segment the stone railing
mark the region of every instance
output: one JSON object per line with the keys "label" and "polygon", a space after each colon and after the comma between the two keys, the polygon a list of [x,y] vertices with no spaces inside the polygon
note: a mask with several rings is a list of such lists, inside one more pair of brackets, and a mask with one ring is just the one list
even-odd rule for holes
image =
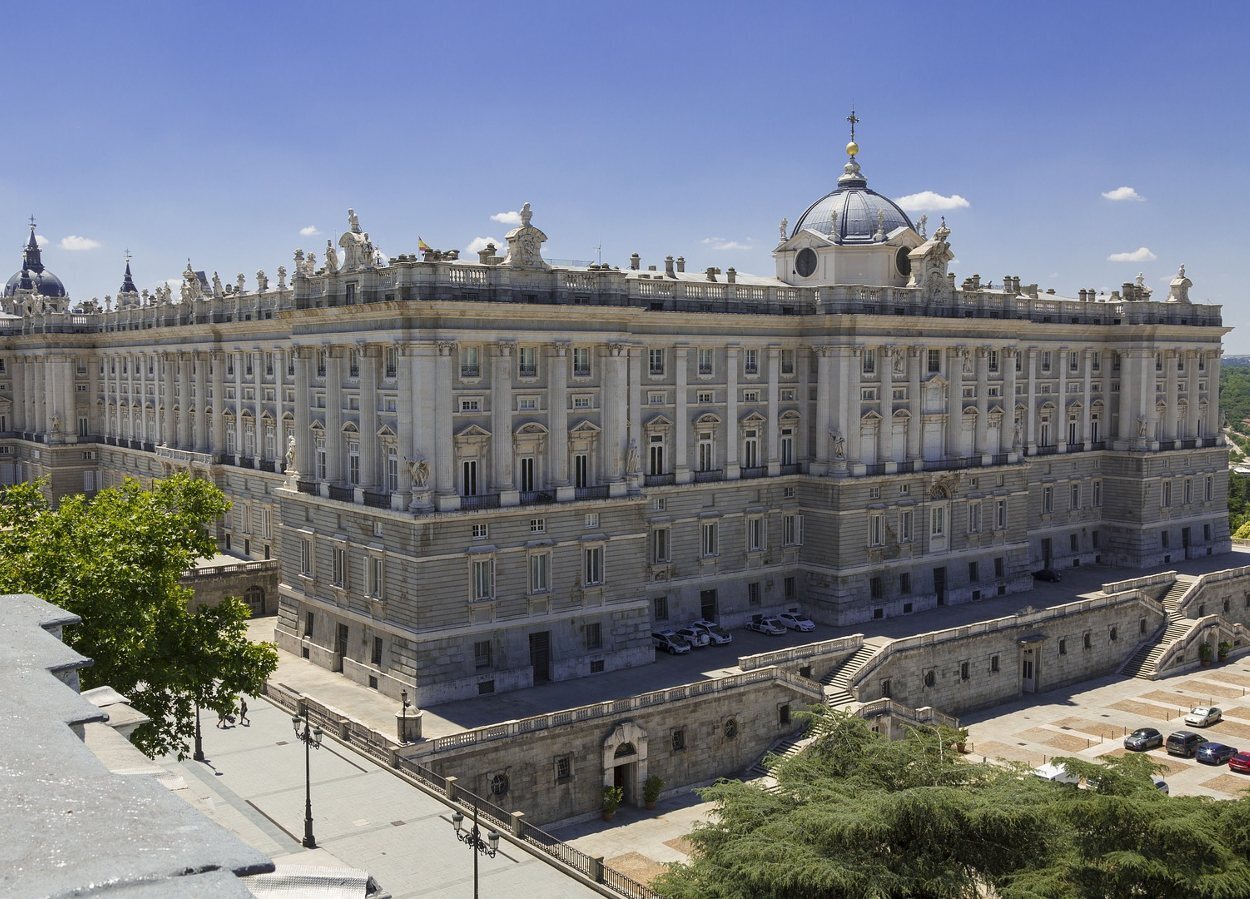
{"label": "stone railing", "polygon": [[721,693],[761,683],[779,682],[819,700],[820,694],[819,686],[775,667],[770,667],[748,672],[689,683],[683,685],[481,727],[434,739],[429,744],[433,754],[499,740],[510,739],[572,723],[619,716],[644,709],[700,696]]}
{"label": "stone railing", "polygon": [[1231,581],[1250,578],[1250,566],[1242,566],[1204,574],[1199,576],[1178,602],[1178,609],[1183,613],[1203,599],[1203,594],[1208,588]]}
{"label": "stone railing", "polygon": [[268,559],[266,560],[240,561],[236,563],[229,563],[221,565],[190,569],[182,575],[182,579],[217,576],[225,574],[275,569],[280,565],[277,559]]}
{"label": "stone railing", "polygon": [[779,666],[804,661],[818,656],[837,653],[852,653],[863,645],[863,634],[854,634],[849,636],[745,656],[739,656],[738,667],[744,671],[749,671],[771,666]]}
{"label": "stone railing", "polygon": [[1177,571],[1170,570],[1150,575],[1113,582],[1103,584],[1101,590],[1107,594],[1116,594],[1135,589],[1143,590],[1150,587],[1165,585],[1170,588],[1175,582],[1177,577]]}
{"label": "stone railing", "polygon": [[157,458],[164,459],[184,464],[191,464],[212,465],[215,457],[210,453],[197,452],[173,448],[163,445],[156,445],[155,454]]}
{"label": "stone railing", "polygon": [[[1184,657],[1188,663],[1188,651],[1193,644],[1204,641],[1209,629],[1218,629],[1223,621],[1217,613],[1193,620],[1191,625],[1185,633],[1170,644],[1156,661],[1156,673],[1161,673],[1173,665],[1178,663],[1179,658]],[[1191,661],[1198,662],[1199,658],[1196,654]]]}
{"label": "stone railing", "polygon": [[928,706],[915,709],[887,698],[883,698],[864,703],[856,708],[854,714],[863,718],[871,718],[886,715],[914,726],[940,726],[955,729],[959,727],[959,719]]}

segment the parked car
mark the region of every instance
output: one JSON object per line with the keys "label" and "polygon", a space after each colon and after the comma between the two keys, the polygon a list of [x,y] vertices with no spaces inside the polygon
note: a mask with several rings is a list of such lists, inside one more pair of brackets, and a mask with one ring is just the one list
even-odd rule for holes
{"label": "parked car", "polygon": [[711,644],[711,639],[709,635],[700,629],[696,629],[691,627],[677,629],[676,634],[682,638],[694,648],[699,648],[707,646]]}
{"label": "parked car", "polygon": [[772,617],[767,617],[760,615],[754,615],[751,620],[747,625],[747,629],[770,635],[781,635],[786,633],[786,628],[780,621]]}
{"label": "parked car", "polygon": [[652,632],[653,644],[655,648],[673,654],[684,654],[691,651],[691,645],[674,631],[663,631],[661,632]]}
{"label": "parked car", "polygon": [[1036,768],[1032,771],[1033,775],[1045,780],[1054,782],[1074,785],[1079,783],[1079,777],[1071,773],[1064,766],[1051,762]]}
{"label": "parked car", "polygon": [[1232,756],[1229,760],[1229,767],[1231,771],[1242,773],[1250,773],[1250,751],[1241,751]]}
{"label": "parked car", "polygon": [[1133,751],[1146,751],[1150,749],[1163,746],[1164,740],[1163,735],[1156,728],[1139,728],[1124,738],[1124,748]]}
{"label": "parked car", "polygon": [[1218,766],[1226,763],[1238,752],[1236,748],[1215,742],[1207,742],[1198,748],[1196,757],[1198,762],[1205,764]]}
{"label": "parked car", "polygon": [[714,622],[709,621],[702,619],[691,623],[691,627],[706,634],[712,644],[719,645],[728,644],[732,642],[732,635]]}
{"label": "parked car", "polygon": [[1166,750],[1168,755],[1191,758],[1196,754],[1200,746],[1207,742],[1206,738],[1198,734],[1188,731],[1177,731],[1168,736],[1166,743]]}
{"label": "parked car", "polygon": [[1184,723],[1190,726],[1199,727],[1206,727],[1222,721],[1222,709],[1212,706],[1208,707],[1200,706],[1192,709],[1184,718]]}
{"label": "parked car", "polygon": [[775,617],[788,629],[793,629],[803,632],[809,632],[815,630],[815,624],[806,616],[801,613],[792,611],[790,612],[784,612]]}
{"label": "parked car", "polygon": [[1170,790],[1169,786],[1165,780],[1157,775],[1153,775],[1152,777],[1155,788],[1164,795],[1170,795]]}
{"label": "parked car", "polygon": [[1061,579],[1059,572],[1049,568],[1045,568],[1037,571],[1033,572],[1033,578],[1040,581],[1049,582],[1059,582]]}

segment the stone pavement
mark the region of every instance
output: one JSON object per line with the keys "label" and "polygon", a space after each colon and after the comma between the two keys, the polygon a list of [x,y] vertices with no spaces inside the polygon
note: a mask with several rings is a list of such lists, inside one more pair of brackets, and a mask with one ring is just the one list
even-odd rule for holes
{"label": "stone pavement", "polygon": [[[448,806],[327,737],[311,759],[314,830],[319,849],[310,853],[301,847],[304,816],[304,747],[294,738],[290,715],[262,698],[249,698],[250,727],[214,728],[215,715],[205,715],[203,733],[206,762],[162,758],[161,765],[186,783],[178,793],[208,816],[272,858],[287,857],[292,864],[333,865],[335,860],[368,872],[397,899],[458,899],[472,895],[472,853],[456,839]],[[479,857],[481,896],[598,897],[599,893],[505,840],[494,859]]]}
{"label": "stone pavement", "polygon": [[[1194,730],[1211,740],[1250,750],[1250,656],[1238,659],[1155,681],[1128,679],[1115,675],[1027,697],[1015,702],[962,716],[960,724],[969,729],[972,757],[1018,761],[1037,767],[1055,756],[1071,756],[1094,760],[1104,756],[1124,754],[1122,737],[1139,727],[1152,726],[1166,736],[1179,729]],[[1199,795],[1231,799],[1250,786],[1250,776],[1233,774],[1227,766],[1202,765],[1194,760],[1171,757],[1161,747],[1146,754],[1162,767],[1172,795]],[[1181,720],[1192,706],[1218,704],[1224,711],[1225,721],[1205,729],[1187,727]]]}

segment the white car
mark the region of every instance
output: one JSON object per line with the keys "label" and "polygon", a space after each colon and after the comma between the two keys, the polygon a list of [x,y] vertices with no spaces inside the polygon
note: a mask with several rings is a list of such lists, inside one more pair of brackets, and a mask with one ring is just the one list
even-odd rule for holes
{"label": "white car", "polygon": [[732,635],[722,628],[716,623],[701,619],[692,623],[690,627],[707,635],[711,643],[717,645],[722,645],[732,643]]}
{"label": "white car", "polygon": [[815,624],[806,616],[798,612],[784,612],[775,617],[786,627],[803,632],[809,632],[815,630]]}
{"label": "white car", "polygon": [[748,629],[769,635],[781,635],[786,633],[786,629],[776,617],[767,617],[760,615],[755,615],[747,625]]}
{"label": "white car", "polygon": [[1222,721],[1222,709],[1213,706],[1209,707],[1198,706],[1192,709],[1184,718],[1185,725],[1196,727],[1206,727]]}
{"label": "white car", "polygon": [[1074,785],[1079,783],[1079,777],[1071,773],[1063,766],[1051,762],[1033,769],[1033,775],[1047,781]]}
{"label": "white car", "polygon": [[672,631],[652,632],[653,644],[655,648],[675,655],[688,653],[692,650],[689,643]]}
{"label": "white car", "polygon": [[684,639],[694,648],[700,648],[710,645],[712,641],[709,635],[703,630],[691,627],[677,629],[676,634]]}
{"label": "white car", "polygon": [[1152,777],[1155,788],[1161,793],[1165,795],[1170,795],[1170,788],[1166,781],[1162,778],[1156,775]]}

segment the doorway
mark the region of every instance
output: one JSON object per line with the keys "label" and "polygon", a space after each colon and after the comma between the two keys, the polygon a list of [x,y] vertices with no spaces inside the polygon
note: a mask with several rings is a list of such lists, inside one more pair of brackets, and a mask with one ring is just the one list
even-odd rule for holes
{"label": "doorway", "polygon": [[336,634],[334,666],[333,670],[341,672],[343,669],[343,660],[347,653],[349,634],[349,626],[341,623],[337,625]]}
{"label": "doorway", "polygon": [[1035,693],[1037,680],[1036,659],[1034,648],[1024,648],[1021,653],[1021,689],[1022,693]]}
{"label": "doorway", "polygon": [[616,748],[614,755],[614,764],[612,770],[613,786],[622,790],[623,796],[622,803],[628,805],[638,805],[638,797],[634,796],[637,779],[637,751],[633,744],[628,742],[620,745]]}
{"label": "doorway", "polygon": [[529,634],[529,644],[533,683],[538,684],[550,683],[550,631]]}
{"label": "doorway", "polygon": [[718,601],[717,589],[711,589],[700,591],[701,612],[701,616],[704,620],[711,621],[717,621]]}
{"label": "doorway", "polygon": [[1053,556],[1053,547],[1051,538],[1047,537],[1042,539],[1041,543],[1042,557],[1042,569],[1048,569],[1052,568]]}
{"label": "doorway", "polygon": [[934,589],[936,596],[936,605],[941,606],[946,605],[947,575],[947,570],[945,566],[934,568],[933,573]]}

